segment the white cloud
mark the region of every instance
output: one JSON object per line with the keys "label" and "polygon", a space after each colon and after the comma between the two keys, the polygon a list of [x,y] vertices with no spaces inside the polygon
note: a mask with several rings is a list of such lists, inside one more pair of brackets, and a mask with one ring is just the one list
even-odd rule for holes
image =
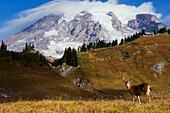
{"label": "white cloud", "polygon": [[170,12],[168,15],[161,19],[163,23],[168,24],[166,25],[170,25]]}
{"label": "white cloud", "polygon": [[133,18],[135,18],[135,15],[141,13],[148,13],[157,15],[158,18],[162,17],[161,16],[161,14],[157,14],[151,2],[147,2],[142,4],[138,7],[125,5],[121,4],[118,4],[118,0],[109,0],[108,2],[102,3],[103,2],[93,0],[91,3],[89,0],[79,1],[81,0],[54,0],[52,1],[35,8],[23,11],[18,14],[18,18],[13,20],[8,21],[4,24],[5,26],[1,29],[0,30],[0,37],[4,38],[8,36],[18,32],[34,23],[44,16],[50,14],[50,13],[59,14],[65,14],[67,20],[71,20],[75,15],[84,10],[86,10],[92,13],[96,19],[100,22],[102,18],[106,17],[104,16],[100,16],[103,15],[110,11],[113,11],[120,20],[125,24],[127,23],[127,21]]}

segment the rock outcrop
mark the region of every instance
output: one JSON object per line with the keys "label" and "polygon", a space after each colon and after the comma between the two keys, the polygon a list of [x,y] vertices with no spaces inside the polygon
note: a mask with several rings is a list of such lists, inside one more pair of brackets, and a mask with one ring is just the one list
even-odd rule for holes
{"label": "rock outcrop", "polygon": [[119,31],[123,30],[122,29],[122,25],[121,21],[117,19],[116,15],[112,12],[111,11],[107,13],[107,15],[112,17],[111,22],[112,20],[112,27]]}
{"label": "rock outcrop", "polygon": [[166,25],[159,21],[157,17],[155,15],[147,14],[138,14],[137,16],[136,14],[136,19],[133,19],[129,21],[128,22],[127,26],[134,29],[139,31],[144,30],[147,32],[153,32],[154,30],[157,31],[161,28],[165,27],[165,28],[169,29],[170,27]]}
{"label": "rock outcrop", "polygon": [[73,80],[73,84],[77,85],[77,86],[82,88],[88,91],[93,91],[93,85],[89,80],[81,78],[76,78]]}
{"label": "rock outcrop", "polygon": [[152,70],[156,71],[157,73],[162,74],[162,71],[165,65],[165,63],[163,62],[159,62],[161,63],[155,64],[152,68]]}

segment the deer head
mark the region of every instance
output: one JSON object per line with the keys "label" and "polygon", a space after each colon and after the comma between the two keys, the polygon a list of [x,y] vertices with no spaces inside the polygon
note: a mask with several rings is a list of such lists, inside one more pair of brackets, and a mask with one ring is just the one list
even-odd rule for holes
{"label": "deer head", "polygon": [[133,79],[133,75],[131,75],[131,79],[128,81],[124,79],[124,77],[121,78],[125,81],[125,84],[128,90],[129,88],[130,90],[131,85],[129,84],[131,83]]}

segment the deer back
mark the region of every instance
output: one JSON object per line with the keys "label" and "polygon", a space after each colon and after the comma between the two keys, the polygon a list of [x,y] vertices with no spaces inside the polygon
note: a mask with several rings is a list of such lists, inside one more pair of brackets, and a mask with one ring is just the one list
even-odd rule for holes
{"label": "deer back", "polygon": [[148,89],[149,84],[145,83],[137,85],[135,85],[131,86],[130,91],[131,94],[138,96],[146,93]]}

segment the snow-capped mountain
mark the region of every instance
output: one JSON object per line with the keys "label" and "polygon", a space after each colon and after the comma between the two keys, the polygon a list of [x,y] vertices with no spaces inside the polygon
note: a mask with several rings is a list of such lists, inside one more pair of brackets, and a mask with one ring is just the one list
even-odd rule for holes
{"label": "snow-capped mountain", "polygon": [[[138,15],[137,14],[136,19],[131,20],[126,24],[122,24],[122,23],[112,11],[109,12],[100,17],[91,13],[86,11],[83,11],[73,16],[75,17],[74,18],[70,20],[68,20],[66,15],[62,14],[57,15],[53,14],[52,14],[45,16],[38,21],[34,24],[18,33],[9,37],[4,40],[5,43],[8,44],[8,48],[9,50],[18,51],[22,51],[25,46],[25,43],[32,43],[35,45],[35,49],[47,56],[62,57],[64,49],[70,47],[78,48],[80,46],[84,43],[95,42],[99,40],[111,41],[115,39],[121,40],[120,39],[130,35],[134,34],[142,29],[146,29],[144,30],[151,32],[149,31],[158,30],[154,28],[167,27],[168,27],[160,22],[155,16],[148,14]],[[153,28],[149,26],[154,26]]]}
{"label": "snow-capped mountain", "polygon": [[155,15],[147,14],[138,14],[137,16],[136,14],[136,19],[131,19],[133,20],[128,21],[128,27],[132,28],[136,30],[141,30],[139,31],[144,30],[146,30],[148,32],[153,32],[153,30],[157,31],[161,28],[166,27],[164,28],[169,29],[170,27],[166,25],[159,21],[157,17]]}

